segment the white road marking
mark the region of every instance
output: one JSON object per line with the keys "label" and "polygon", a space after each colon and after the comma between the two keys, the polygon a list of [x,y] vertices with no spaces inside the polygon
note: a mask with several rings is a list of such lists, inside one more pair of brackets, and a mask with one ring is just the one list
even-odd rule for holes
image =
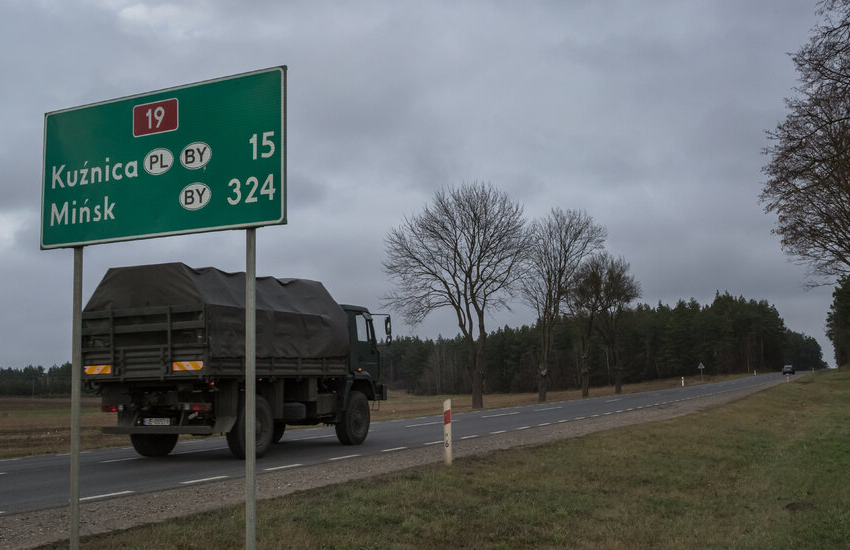
{"label": "white road marking", "polygon": [[403,450],[408,449],[408,447],[402,446],[400,447],[391,448],[387,449],[383,449],[381,452],[387,453],[385,452],[391,452]]}
{"label": "white road marking", "polygon": [[141,459],[143,457],[127,457],[129,458],[125,458],[106,460],[100,461],[98,462],[102,464],[107,463],[112,463],[128,461],[132,461]]}
{"label": "white road marking", "polygon": [[608,403],[612,403],[615,402],[620,401],[623,399],[621,398],[616,398],[614,399],[607,400],[604,402]]}
{"label": "white road marking", "polygon": [[561,406],[554,406],[550,407],[537,409],[534,410],[534,412],[539,412],[553,410],[560,409],[563,407]]}
{"label": "white road marking", "polygon": [[501,434],[506,433],[506,430],[500,430],[496,431],[490,432],[491,435]]}
{"label": "white road marking", "polygon": [[459,438],[462,440],[472,439],[475,438],[479,437],[479,435],[469,435]]}
{"label": "white road marking", "polygon": [[311,436],[298,438],[288,439],[287,437],[287,441],[303,441],[310,440],[336,437],[333,433],[328,435]]}
{"label": "white road marking", "polygon": [[516,431],[528,429],[531,427],[529,426],[522,426],[524,427],[519,427],[515,429]]}
{"label": "white road marking", "polygon": [[294,468],[302,466],[304,465],[299,463],[297,464],[292,464],[279,466],[275,467],[265,468],[264,471],[274,471],[293,468]]}
{"label": "white road marking", "polygon": [[86,501],[100,499],[108,498],[112,497],[125,495],[134,493],[136,491],[129,490],[125,490],[127,491],[123,491],[111,493],[92,496],[87,497],[83,497],[78,500],[82,501]]}
{"label": "white road marking", "polygon": [[441,440],[437,441],[434,441],[423,444],[425,446],[435,445],[437,444],[441,444],[444,442]]}
{"label": "white road marking", "polygon": [[347,455],[338,457],[334,457],[327,460],[331,461],[336,461],[353,458],[361,456],[360,454],[353,454],[351,455]]}
{"label": "white road marking", "polygon": [[180,482],[181,484],[186,485],[194,484],[223,479],[230,477],[226,475],[220,475],[222,476],[217,476],[205,478],[186,481]]}
{"label": "white road marking", "polygon": [[416,424],[406,425],[405,428],[409,428],[416,427],[432,425],[441,424],[444,422],[441,420],[439,421],[438,421],[423,423]]}
{"label": "white road marking", "polygon": [[184,451],[176,452],[170,454],[174,455],[190,454],[197,453],[208,452],[222,450],[227,449],[227,447],[216,447],[218,448],[203,449]]}
{"label": "white road marking", "polygon": [[550,425],[552,423],[546,422],[545,423],[541,423],[537,425],[537,427],[541,427]]}
{"label": "white road marking", "polygon": [[482,415],[481,419],[482,418],[491,418],[507,416],[512,415],[520,414],[520,411],[512,411],[514,412],[503,413],[488,415]]}

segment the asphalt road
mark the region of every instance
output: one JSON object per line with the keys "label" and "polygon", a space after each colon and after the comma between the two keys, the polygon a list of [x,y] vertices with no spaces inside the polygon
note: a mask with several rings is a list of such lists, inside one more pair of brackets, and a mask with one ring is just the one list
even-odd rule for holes
{"label": "asphalt road", "polygon": [[[130,446],[81,452],[81,501],[86,502],[139,493],[162,490],[244,476],[244,462],[233,458],[223,437],[180,441],[171,455],[161,458],[141,458]],[[709,384],[689,386],[657,391],[471,412],[451,416],[454,441],[490,436],[632,411],[749,388],[780,383],[785,379],[778,372]],[[333,427],[292,430],[262,458],[257,460],[257,475],[261,484],[262,473],[345,460],[358,457],[442,444],[443,416],[435,416],[372,423],[367,440],[360,446],[345,446],[338,443]],[[0,460],[0,515],[68,506],[70,457],[66,454]]]}

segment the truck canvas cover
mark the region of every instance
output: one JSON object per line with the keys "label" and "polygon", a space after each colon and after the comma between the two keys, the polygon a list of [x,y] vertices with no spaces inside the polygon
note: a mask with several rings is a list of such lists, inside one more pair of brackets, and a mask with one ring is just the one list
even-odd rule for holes
{"label": "truck canvas cover", "polygon": [[[245,357],[245,273],[229,273],[210,267],[195,269],[181,263],[160,264],[113,268],[109,269],[86,305],[84,312],[118,311],[152,307],[204,304],[206,308],[208,353],[210,357]],[[339,358],[347,356],[349,343],[347,315],[320,282],[302,279],[279,279],[271,277],[256,277],[256,357],[279,358]]]}

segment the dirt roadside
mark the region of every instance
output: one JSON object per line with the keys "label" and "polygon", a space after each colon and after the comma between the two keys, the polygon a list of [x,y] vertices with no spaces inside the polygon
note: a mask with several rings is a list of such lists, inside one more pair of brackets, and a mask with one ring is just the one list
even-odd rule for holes
{"label": "dirt roadside", "polygon": [[[81,536],[102,533],[165,520],[193,513],[244,503],[244,482],[241,478],[226,481],[80,504]],[[453,454],[456,459],[514,447],[535,446],[619,427],[668,419],[695,413],[733,401],[772,386],[761,385],[752,388],[641,410],[453,442]],[[259,475],[257,479],[257,499],[268,499],[318,487],[397,471],[443,461],[442,446],[430,446]],[[67,538],[69,531],[68,508],[64,507],[36,512],[0,516],[0,548],[19,549],[30,548]]]}

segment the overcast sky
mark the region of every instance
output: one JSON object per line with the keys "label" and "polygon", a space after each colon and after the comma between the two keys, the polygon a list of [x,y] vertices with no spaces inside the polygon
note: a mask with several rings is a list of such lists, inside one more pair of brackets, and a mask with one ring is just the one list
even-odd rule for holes
{"label": "overcast sky", "polygon": [[[358,303],[377,311],[390,282],[382,269],[385,235],[407,215],[418,213],[440,187],[488,181],[522,204],[528,219],[545,216],[550,208],[583,209],[608,230],[607,250],[626,259],[643,289],[642,303],[674,305],[679,298],[709,304],[717,291],[773,303],[790,329],[817,337],[830,364],[835,361],[823,331],[832,289],[805,290],[806,271],[781,254],[773,217],[765,214],[757,198],[763,183],[765,132],[786,116],[783,98],[790,96],[798,78],[788,55],[804,43],[817,20],[814,3],[803,0],[686,0],[507,2],[376,1],[362,2],[51,0],[0,0],[0,117],[0,367],[49,366],[71,360],[72,250],[39,250],[44,116],[46,112],[279,65],[288,65],[288,225],[258,229],[257,274],[321,280],[339,303]],[[84,302],[109,267],[173,261],[234,271],[245,270],[244,230],[89,246],[84,249]],[[458,331],[447,311],[412,329],[395,316],[396,335],[454,336]],[[490,329],[534,323],[533,314],[519,302],[511,312],[498,313],[488,321]]]}

